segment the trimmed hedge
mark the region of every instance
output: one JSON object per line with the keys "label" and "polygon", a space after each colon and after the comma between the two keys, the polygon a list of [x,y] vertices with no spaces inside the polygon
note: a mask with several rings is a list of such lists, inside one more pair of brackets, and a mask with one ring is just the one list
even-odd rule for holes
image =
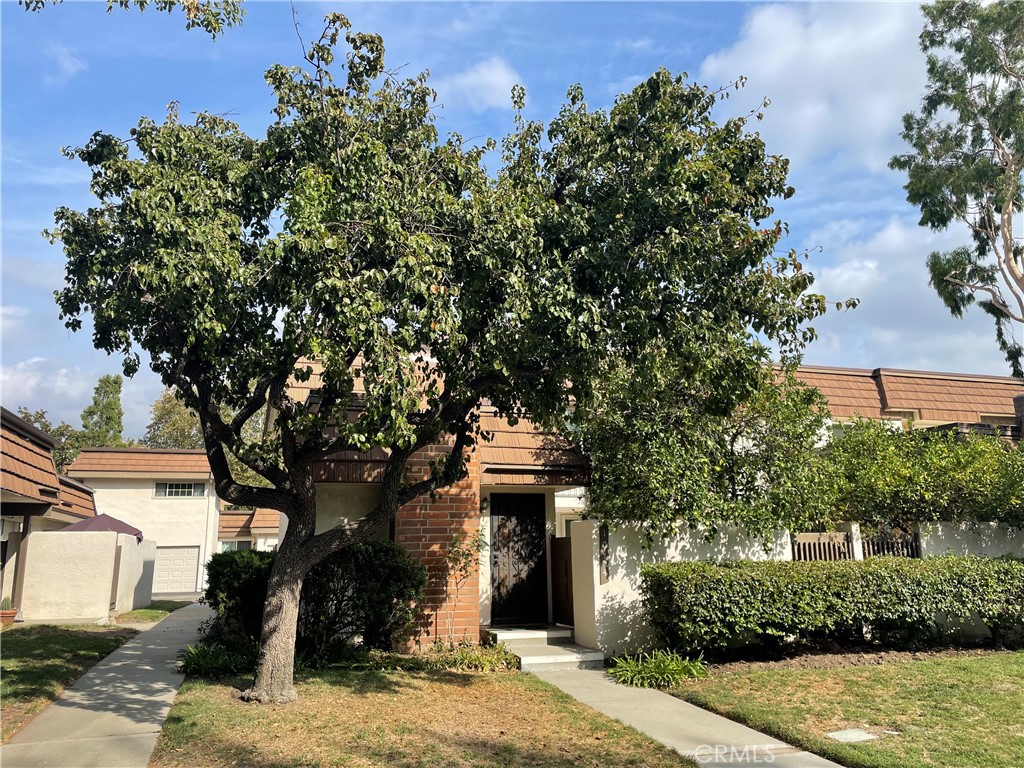
{"label": "trimmed hedge", "polygon": [[736,562],[719,565],[705,562],[680,562],[645,565],[641,571],[641,590],[648,621],[669,647],[684,652],[797,640],[862,640],[866,635],[887,646],[940,640],[946,626],[983,621],[998,644],[1024,633],[1024,563],[1014,559],[948,556],[924,559],[880,557],[859,561],[821,562]]}

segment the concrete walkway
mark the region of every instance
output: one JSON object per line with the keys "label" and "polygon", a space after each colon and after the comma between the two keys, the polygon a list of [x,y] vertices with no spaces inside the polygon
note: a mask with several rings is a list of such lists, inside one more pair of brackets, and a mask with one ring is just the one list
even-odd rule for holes
{"label": "concrete walkway", "polygon": [[176,693],[185,677],[175,669],[176,653],[198,639],[200,623],[213,614],[205,605],[193,604],[177,611],[131,640],[93,667],[0,749],[0,765],[7,768],[145,768]]}
{"label": "concrete walkway", "polygon": [[538,678],[553,685],[596,710],[628,725],[704,765],[753,766],[771,765],[775,768],[841,768],[836,763],[798,749],[747,727],[656,690],[634,688],[616,684],[603,670],[577,670],[534,672]]}

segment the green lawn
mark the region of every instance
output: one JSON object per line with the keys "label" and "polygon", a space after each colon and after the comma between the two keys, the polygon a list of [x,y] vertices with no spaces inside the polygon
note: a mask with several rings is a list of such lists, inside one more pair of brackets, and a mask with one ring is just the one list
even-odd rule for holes
{"label": "green lawn", "polygon": [[[822,669],[777,669],[713,673],[711,679],[691,681],[671,692],[682,698],[854,768],[1021,768],[1024,764],[1024,652],[1004,653]],[[826,733],[855,726],[877,734],[880,739],[856,744],[840,744],[826,737]]]}
{"label": "green lawn", "polygon": [[160,621],[172,612],[191,604],[190,601],[155,600],[148,607],[117,615],[117,623],[144,623]]}
{"label": "green lawn", "polygon": [[131,629],[90,626],[73,626],[31,625],[10,627],[0,634],[0,719],[2,723],[2,741],[5,742],[33,716],[60,695],[64,688],[72,683],[88,669],[137,633]]}
{"label": "green lawn", "polygon": [[330,670],[298,676],[299,701],[281,707],[240,703],[231,687],[244,687],[242,679],[220,684],[192,680],[182,686],[159,739],[149,768],[202,768],[313,766],[492,768],[569,768],[577,766],[646,766],[650,768],[692,768],[696,764],[628,727],[604,717],[530,675],[515,672],[493,673]]}

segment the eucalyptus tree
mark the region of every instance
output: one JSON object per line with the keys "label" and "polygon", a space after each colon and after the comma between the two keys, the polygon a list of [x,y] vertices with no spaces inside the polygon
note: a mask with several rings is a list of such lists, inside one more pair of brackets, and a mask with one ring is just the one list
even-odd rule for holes
{"label": "eucalyptus tree", "polygon": [[[352,31],[345,17],[333,13],[300,67],[273,66],[265,76],[276,97],[276,119],[258,139],[220,115],[202,114],[184,124],[173,106],[161,124],[143,118],[125,140],[101,131],[68,155],[89,165],[96,204],[87,210],[58,209],[51,235],[67,252],[66,286],[56,296],[67,327],[78,331],[90,313],[95,347],[122,356],[126,375],[147,363],[199,416],[218,495],[231,503],[280,509],[289,519],[270,577],[257,673],[247,700],[284,702],[292,699],[296,615],[303,576],[325,556],[383,530],[402,505],[463,478],[468,456],[482,438],[476,406],[485,397],[509,421],[526,415],[555,430],[586,418],[611,359],[640,359],[657,343],[683,361],[721,407],[748,392],[765,354],[758,337],[793,352],[807,338],[806,322],[822,310],[822,297],[805,292],[812,280],[793,255],[775,252],[781,225],[760,223],[772,215],[771,200],[788,195],[785,160],[770,155],[742,117],[717,124],[710,115],[720,95],[661,69],[606,111],[589,109],[578,85],[547,128],[523,117],[524,91],[514,88],[515,124],[503,141],[471,146],[458,135],[438,136],[435,97],[425,74],[403,79],[385,70],[381,38]],[[314,464],[339,451],[365,452],[385,451],[378,504],[359,521],[318,532]],[[427,477],[409,477],[409,460],[432,444],[446,446]],[[704,370],[699,357],[727,345],[735,364]],[[265,481],[267,488],[243,482],[230,469],[229,453]],[[247,437],[245,426],[266,406],[271,428],[257,438]],[[500,167],[489,173],[483,157],[496,149]],[[315,390],[315,397],[293,397],[302,381]]]}
{"label": "eucalyptus tree", "polygon": [[920,37],[921,48],[927,55],[928,85],[919,113],[904,116],[902,136],[914,151],[891,158],[890,167],[907,172],[907,200],[921,209],[921,224],[940,231],[956,221],[966,224],[973,240],[972,245],[930,254],[927,262],[931,284],[953,315],[959,318],[975,302],[995,320],[997,341],[1016,377],[1024,376],[1024,347],[1019,333],[1024,330],[1024,242],[1021,225],[1024,202],[1024,4],[1017,2],[982,3],[969,0],[943,0],[921,6],[926,22]]}

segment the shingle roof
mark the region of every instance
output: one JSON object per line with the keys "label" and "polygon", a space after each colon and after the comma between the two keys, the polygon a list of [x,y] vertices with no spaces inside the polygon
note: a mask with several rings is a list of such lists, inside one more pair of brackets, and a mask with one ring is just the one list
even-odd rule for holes
{"label": "shingle roof", "polygon": [[50,504],[59,504],[60,485],[52,456],[53,442],[41,432],[7,409],[3,409],[0,424],[2,435],[0,442],[0,486],[5,491],[16,494],[32,501]]}
{"label": "shingle roof", "polygon": [[0,445],[0,487],[27,500],[50,505],[53,509],[83,518],[96,516],[92,489],[72,479],[58,475],[52,458],[53,442],[48,436],[6,409],[2,409],[2,439]]}
{"label": "shingle roof", "polygon": [[60,506],[61,510],[80,517],[87,518],[96,516],[96,512],[93,491],[87,486],[72,479],[61,476],[60,481]]}
{"label": "shingle roof", "polygon": [[480,456],[483,481],[488,484],[531,484],[578,485],[587,483],[588,463],[565,438],[557,434],[542,431],[527,419],[520,419],[514,427],[501,417],[483,415],[481,419],[481,428],[490,434],[491,439],[480,444]]}
{"label": "shingle roof", "polygon": [[218,535],[220,539],[247,538],[257,531],[264,534],[277,535],[280,523],[280,512],[273,510],[259,508],[255,510],[224,510],[220,512]]}
{"label": "shingle roof", "polygon": [[67,470],[68,474],[75,477],[84,477],[114,473],[158,473],[162,475],[181,474],[210,474],[210,468],[206,453],[201,450],[184,450],[133,448],[84,448]]}
{"label": "shingle roof", "polygon": [[796,377],[821,391],[828,401],[831,415],[841,418],[859,416],[871,419],[912,417],[920,421],[943,423],[987,423],[994,417],[1011,420],[1014,416],[1014,397],[1024,393],[1024,380],[1006,377],[879,368],[872,370],[806,366],[799,369]]}

